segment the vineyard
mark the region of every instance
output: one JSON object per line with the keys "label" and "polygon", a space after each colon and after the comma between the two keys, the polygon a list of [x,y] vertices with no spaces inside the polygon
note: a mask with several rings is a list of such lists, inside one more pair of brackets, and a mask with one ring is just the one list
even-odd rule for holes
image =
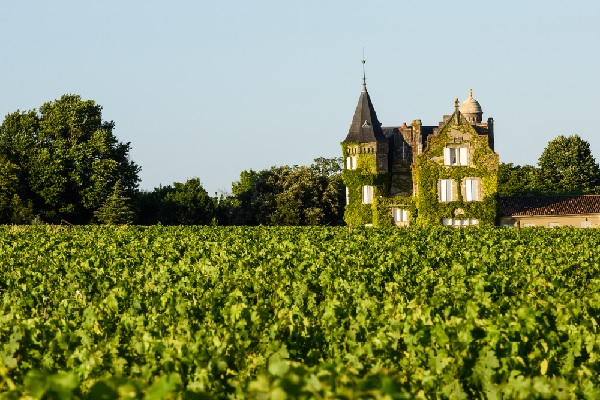
{"label": "vineyard", "polygon": [[63,399],[80,398],[266,398],[521,399],[544,398],[600,398],[600,230],[590,229],[385,229],[238,227],[6,227],[0,229],[0,399],[35,398]]}

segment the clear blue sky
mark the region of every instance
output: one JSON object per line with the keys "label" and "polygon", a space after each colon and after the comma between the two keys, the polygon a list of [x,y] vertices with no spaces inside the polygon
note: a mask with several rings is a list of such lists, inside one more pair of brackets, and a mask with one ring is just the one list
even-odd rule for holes
{"label": "clear blue sky", "polygon": [[578,134],[590,143],[597,162],[600,158],[600,50],[600,2],[595,0],[553,1],[341,1],[114,1],[18,1],[4,2],[0,16],[0,114],[32,109],[69,92],[102,104],[104,120],[115,120],[117,138],[132,144],[131,158],[142,167],[140,188],[149,189],[198,176],[209,193],[228,191],[243,169],[264,169],[274,165],[310,164],[314,158],[340,156],[339,142],[345,138],[361,90],[363,46],[365,50],[368,89],[381,122],[388,127],[420,118],[425,125],[436,125],[444,114],[452,113],[454,98],[465,99],[471,87],[487,118],[495,118],[496,149],[504,163],[535,164],[548,141],[559,135]]}

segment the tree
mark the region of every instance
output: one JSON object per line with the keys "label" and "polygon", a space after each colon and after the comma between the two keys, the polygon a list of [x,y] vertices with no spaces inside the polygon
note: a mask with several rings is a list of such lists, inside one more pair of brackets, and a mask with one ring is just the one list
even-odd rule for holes
{"label": "tree", "polygon": [[108,197],[103,205],[99,209],[94,212],[94,215],[100,223],[110,225],[115,225],[130,224],[133,220],[134,214],[129,205],[130,198],[125,196],[120,179],[114,185],[112,194]]}
{"label": "tree", "polygon": [[561,135],[549,142],[539,159],[538,164],[539,169],[536,175],[536,186],[539,191],[545,194],[574,194],[591,193],[598,189],[600,182],[600,168],[591,153],[589,143],[576,135],[566,137]]}
{"label": "tree", "polygon": [[151,192],[140,192],[137,196],[137,202],[139,210],[136,223],[149,225],[159,223],[166,225],[206,225],[212,222],[215,212],[215,204],[216,200],[209,196],[198,178],[192,178],[183,183],[176,182],[171,186],[161,186],[155,189]]}
{"label": "tree", "polygon": [[123,191],[131,197],[137,189],[139,167],[129,159],[130,143],[120,143],[113,134],[114,122],[102,121],[101,107],[91,100],[82,100],[78,95],[64,95],[58,100],[43,104],[38,111],[34,110],[25,112],[17,111],[7,116],[0,127],[0,156],[4,157],[4,162],[13,164],[17,179],[15,192],[24,204],[32,203],[33,212],[48,222],[58,222],[62,219],[75,223],[85,223],[91,221],[93,214],[110,196],[117,181],[121,180]]}
{"label": "tree", "polygon": [[510,163],[500,163],[498,175],[498,193],[502,196],[509,196],[533,194],[536,193],[535,182],[537,171],[535,167],[529,165],[521,166]]}
{"label": "tree", "polygon": [[219,202],[219,215],[230,225],[337,225],[343,223],[344,187],[341,178],[341,159],[331,159],[319,158],[310,166],[281,166],[259,171],[242,171],[239,181],[232,183],[232,196]]}
{"label": "tree", "polygon": [[214,214],[214,199],[210,197],[203,187],[199,178],[192,178],[183,183],[175,182],[173,190],[166,193],[164,206],[162,216],[165,224],[188,225],[206,225],[211,222]]}

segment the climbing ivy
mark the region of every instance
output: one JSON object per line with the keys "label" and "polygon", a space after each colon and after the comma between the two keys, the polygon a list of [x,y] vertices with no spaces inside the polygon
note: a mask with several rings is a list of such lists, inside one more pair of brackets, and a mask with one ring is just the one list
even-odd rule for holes
{"label": "climbing ivy", "polygon": [[[341,142],[345,161],[350,156],[356,157],[356,168],[352,170],[345,168],[342,174],[343,183],[348,189],[348,193],[349,201],[345,208],[344,219],[347,225],[356,226],[362,226],[370,224],[374,226],[391,226],[391,215],[388,208],[380,204],[382,200],[387,198],[389,190],[389,183],[390,177],[388,172],[378,173],[375,153],[367,152],[374,147],[369,143],[355,143]],[[372,204],[362,204],[362,186],[373,186],[373,200]]]}
{"label": "climbing ivy", "polygon": [[[444,218],[474,218],[479,220],[479,224],[485,226],[494,226],[497,218],[497,189],[498,155],[491,150],[487,143],[487,138],[481,138],[469,123],[463,117],[460,124],[450,123],[437,135],[430,137],[427,148],[424,153],[418,156],[416,162],[416,173],[418,192],[416,198],[416,207],[420,211],[416,221],[418,226],[428,226],[439,225]],[[472,166],[443,166],[443,150],[447,143],[451,143],[454,138],[449,135],[450,129],[458,131],[469,136],[472,152]],[[461,182],[467,177],[480,177],[483,195],[482,200],[467,202],[462,200],[463,196]],[[438,195],[438,183],[439,179],[451,179],[456,182],[457,196],[458,201],[444,202],[439,202]]]}
{"label": "climbing ivy", "polygon": [[[498,155],[492,151],[488,144],[487,137],[480,136],[465,118],[462,116],[458,124],[453,118],[438,134],[430,137],[425,152],[417,157],[413,166],[412,176],[417,185],[417,193],[412,197],[388,197],[391,183],[390,173],[378,172],[373,143],[341,143],[345,160],[349,156],[356,157],[356,168],[352,170],[345,169],[342,175],[343,181],[348,190],[349,201],[345,209],[344,220],[348,225],[359,226],[369,224],[380,227],[394,226],[391,209],[398,208],[409,211],[409,225],[428,226],[436,226],[441,224],[444,218],[458,219],[469,218],[477,219],[482,226],[494,226],[497,218],[497,189]],[[470,149],[472,161],[469,166],[443,166],[444,147],[459,137],[470,145]],[[462,182],[469,177],[481,178],[482,201],[463,201]],[[440,202],[438,198],[438,183],[439,179],[451,179],[456,182],[457,200],[449,202]],[[373,204],[362,204],[362,186],[373,186]],[[405,188],[408,193],[412,192],[412,188]],[[400,182],[405,186],[410,183]]]}

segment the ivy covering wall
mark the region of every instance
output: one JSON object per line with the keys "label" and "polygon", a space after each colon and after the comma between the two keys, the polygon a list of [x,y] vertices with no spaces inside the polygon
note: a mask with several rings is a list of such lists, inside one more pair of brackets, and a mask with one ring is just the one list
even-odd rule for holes
{"label": "ivy covering wall", "polygon": [[[345,208],[344,219],[347,225],[357,226],[370,225],[380,227],[393,226],[392,209],[397,208],[409,211],[409,226],[440,226],[444,219],[476,219],[481,226],[492,226],[496,224],[497,214],[498,155],[489,147],[487,135],[480,136],[466,119],[461,116],[458,124],[454,117],[436,134],[429,137],[427,145],[423,153],[417,156],[412,167],[412,177],[417,189],[412,197],[389,197],[391,178],[389,172],[382,172],[377,170],[375,143],[341,143],[343,151],[345,166],[342,176],[344,184],[348,189],[348,203]],[[444,150],[446,146],[467,147],[469,154],[469,162],[467,166],[444,166]],[[478,193],[480,201],[465,201],[461,183],[470,178],[478,178],[480,183]],[[441,203],[439,196],[439,182],[443,179],[452,179],[455,183],[455,200]],[[362,204],[362,186],[373,186],[373,200],[371,204]],[[351,170],[347,168],[346,161],[349,156],[356,157],[356,168]]]}
{"label": "ivy covering wall", "polygon": [[[369,224],[379,226],[380,221],[386,220],[384,216],[380,215],[382,211],[380,201],[388,195],[389,175],[386,171],[381,173],[377,171],[376,154],[367,152],[370,149],[374,147],[374,143],[361,143],[343,142],[342,145],[345,165],[342,177],[344,184],[348,189],[348,195],[349,201],[345,209],[344,220],[348,226],[363,226]],[[372,204],[362,204],[362,186],[373,186],[373,200]],[[346,159],[350,156],[356,157],[356,168],[352,170],[347,169]]]}
{"label": "ivy covering wall", "polygon": [[[429,226],[440,225],[444,218],[461,219],[471,218],[477,219],[482,226],[492,226],[496,224],[497,214],[497,197],[498,155],[491,150],[486,136],[479,136],[473,127],[462,116],[459,125],[455,122],[453,117],[450,123],[445,126],[438,134],[429,138],[427,147],[423,153],[417,157],[414,173],[417,183],[416,207],[418,211],[416,222],[418,226]],[[470,145],[470,162],[468,166],[444,166],[444,147],[450,144],[454,144],[460,135],[463,145]],[[470,177],[477,177],[481,179],[481,192],[482,197],[480,201],[464,201],[461,182]],[[442,179],[453,179],[456,183],[456,201],[440,202],[438,195],[438,182]]]}

